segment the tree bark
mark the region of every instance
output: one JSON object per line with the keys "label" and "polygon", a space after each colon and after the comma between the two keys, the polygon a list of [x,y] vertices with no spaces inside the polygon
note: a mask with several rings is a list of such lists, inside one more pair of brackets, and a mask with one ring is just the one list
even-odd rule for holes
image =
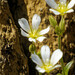
{"label": "tree bark", "polygon": [[10,13],[10,8],[7,0],[0,0],[0,75],[28,75],[29,73],[27,59],[25,55],[22,50],[22,46],[20,44],[20,39],[18,31],[18,29],[15,24],[15,22],[13,18],[11,11]]}

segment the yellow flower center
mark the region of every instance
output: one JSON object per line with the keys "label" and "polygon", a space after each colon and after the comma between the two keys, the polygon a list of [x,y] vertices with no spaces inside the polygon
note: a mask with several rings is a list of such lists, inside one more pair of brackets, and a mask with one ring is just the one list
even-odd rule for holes
{"label": "yellow flower center", "polygon": [[31,30],[29,34],[31,36],[28,36],[34,39],[38,38],[40,35],[39,36],[39,31],[37,30]]}
{"label": "yellow flower center", "polygon": [[64,15],[67,10],[68,12],[67,4],[60,3],[57,9],[57,11],[61,13],[61,15]]}
{"label": "yellow flower center", "polygon": [[50,64],[45,65],[45,64],[40,68],[44,68],[42,69],[46,70],[47,74],[48,73],[52,70],[50,70],[53,66]]}

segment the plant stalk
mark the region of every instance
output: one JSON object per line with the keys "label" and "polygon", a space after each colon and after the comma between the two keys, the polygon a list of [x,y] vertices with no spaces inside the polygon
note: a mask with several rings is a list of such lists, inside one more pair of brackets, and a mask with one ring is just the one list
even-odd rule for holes
{"label": "plant stalk", "polygon": [[41,75],[43,74],[39,72],[39,75]]}
{"label": "plant stalk", "polygon": [[[61,36],[59,34],[58,39],[58,47],[61,51]],[[65,75],[64,66],[63,58],[62,57],[60,61],[62,66],[62,71],[64,75]]]}
{"label": "plant stalk", "polygon": [[49,75],[50,75],[50,73],[46,73]]}

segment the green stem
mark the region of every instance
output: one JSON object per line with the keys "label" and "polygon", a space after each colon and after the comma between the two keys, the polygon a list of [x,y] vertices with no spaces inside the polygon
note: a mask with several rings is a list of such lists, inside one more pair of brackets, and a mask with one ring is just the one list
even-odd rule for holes
{"label": "green stem", "polygon": [[39,72],[39,75],[41,75],[43,74]]}
{"label": "green stem", "polygon": [[[64,66],[63,58],[61,58],[60,62],[61,60],[62,70],[63,74],[65,75]],[[58,48],[61,49],[61,36],[58,36]]]}
{"label": "green stem", "polygon": [[49,75],[50,75],[50,73],[46,73]]}
{"label": "green stem", "polygon": [[58,48],[61,49],[61,36],[58,36]]}

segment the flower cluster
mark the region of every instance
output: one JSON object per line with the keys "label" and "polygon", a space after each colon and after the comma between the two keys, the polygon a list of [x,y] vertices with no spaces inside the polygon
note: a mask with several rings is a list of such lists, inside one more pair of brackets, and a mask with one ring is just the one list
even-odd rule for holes
{"label": "flower cluster", "polygon": [[[59,15],[59,13],[62,17],[61,21],[60,22],[58,26],[57,22],[53,16],[51,16],[49,20],[50,20],[50,24],[52,24],[52,25],[55,29],[56,34],[59,36],[58,39],[58,47],[59,45],[58,49],[54,51],[52,55],[51,56],[50,48],[46,45],[42,46],[41,49],[40,53],[41,57],[39,55],[35,50],[36,48],[35,44],[33,43],[29,46],[29,50],[31,53],[31,58],[33,62],[37,64],[36,69],[37,71],[38,69],[38,72],[42,73],[46,72],[48,73],[52,71],[54,69],[58,67],[61,67],[61,65],[58,64],[57,66],[57,64],[60,59],[62,59],[62,62],[61,60],[62,68],[62,74],[58,73],[61,75],[68,75],[69,68],[70,68],[73,62],[73,61],[68,63],[66,66],[63,65],[64,61],[63,63],[63,58],[62,58],[63,54],[63,53],[59,48],[61,48],[61,35],[64,33],[65,29],[65,21],[63,17],[63,15],[67,13],[73,12],[75,11],[71,8],[74,6],[75,2],[75,0],[71,0],[69,3],[65,0],[60,0],[59,3],[56,3],[55,0],[45,0],[49,6],[53,8],[54,9],[50,9],[50,11],[52,11],[55,15]],[[26,37],[27,37],[29,41],[33,42],[37,42],[35,41],[37,40],[41,42],[47,37],[42,36],[45,34],[49,32],[50,28],[50,27],[49,25],[46,29],[40,30],[39,27],[41,20],[40,16],[36,14],[35,14],[32,19],[32,26],[29,26],[29,25],[28,21],[24,18],[19,19],[18,22],[21,28],[21,34]]]}

